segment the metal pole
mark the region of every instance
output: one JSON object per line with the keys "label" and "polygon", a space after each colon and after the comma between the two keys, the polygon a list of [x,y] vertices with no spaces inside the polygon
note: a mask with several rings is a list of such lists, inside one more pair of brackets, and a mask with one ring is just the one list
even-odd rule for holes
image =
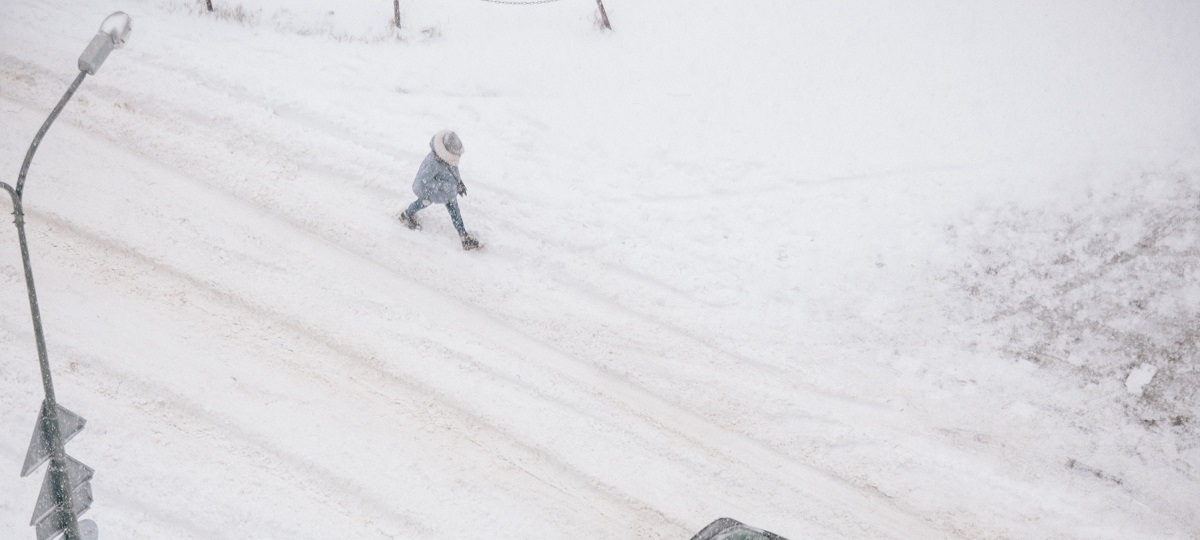
{"label": "metal pole", "polygon": [[42,139],[54,121],[81,84],[87,74],[86,72],[81,70],[79,74],[47,119],[33,140],[22,165],[15,192],[18,199],[23,193],[23,188],[26,176],[34,155]]}
{"label": "metal pole", "polygon": [[43,424],[42,428],[48,439],[51,453],[49,471],[57,505],[60,510],[58,514],[63,523],[66,540],[80,540],[77,518],[74,512],[74,503],[68,476],[65,451],[59,427],[56,402],[40,313],[38,306],[23,218],[22,193],[26,176],[34,155],[42,139],[54,121],[86,77],[86,72],[81,71],[36,135],[28,150],[20,172],[16,188],[0,181],[0,186],[8,192],[12,200],[14,220],[17,229],[27,288],[42,379],[45,393]]}
{"label": "metal pole", "polygon": [[17,229],[33,323],[41,373],[45,395],[42,414],[43,423],[42,428],[50,445],[50,458],[49,471],[57,505],[61,510],[57,515],[64,520],[65,536],[67,540],[77,540],[81,538],[78,528],[77,518],[74,513],[74,503],[66,467],[66,457],[57,414],[57,408],[40,314],[38,307],[27,241],[24,226],[23,211],[20,197],[12,187],[6,183],[0,182],[1,186],[11,195],[14,211],[14,219]]}

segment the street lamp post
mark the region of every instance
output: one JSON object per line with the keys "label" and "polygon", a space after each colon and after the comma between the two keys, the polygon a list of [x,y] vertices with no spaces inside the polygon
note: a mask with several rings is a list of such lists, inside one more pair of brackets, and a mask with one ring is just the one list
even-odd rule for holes
{"label": "street lamp post", "polygon": [[81,527],[76,517],[91,505],[90,481],[92,470],[65,455],[64,443],[82,428],[84,420],[58,406],[55,397],[41,319],[37,301],[24,225],[22,201],[25,180],[34,155],[43,137],[88,74],[94,75],[112,50],[123,47],[131,31],[131,18],[123,12],[115,12],[104,20],[99,31],[77,61],[80,72],[33,139],[21,167],[16,187],[0,181],[0,185],[12,198],[14,221],[17,229],[45,397],[42,408],[22,473],[25,477],[44,461],[51,461],[31,525],[36,526],[38,540],[44,540],[64,533],[66,540],[95,540],[97,532],[93,522]]}

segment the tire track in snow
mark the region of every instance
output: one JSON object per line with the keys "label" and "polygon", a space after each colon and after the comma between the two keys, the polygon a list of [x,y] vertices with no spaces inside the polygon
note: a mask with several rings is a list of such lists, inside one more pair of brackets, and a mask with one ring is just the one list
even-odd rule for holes
{"label": "tire track in snow", "polygon": [[[103,515],[109,507],[122,506],[140,509],[143,515],[152,515],[170,522],[172,527],[155,527],[165,535],[168,530],[183,537],[200,539],[221,538],[217,531],[180,518],[176,509],[152,504],[145,500],[126,495],[120,487],[112,487],[115,479],[105,465],[109,461],[87,449],[78,450],[80,444],[97,444],[96,438],[72,444],[73,453],[98,471],[97,477],[93,482],[93,489],[97,500],[92,509],[92,516]],[[80,357],[71,350],[61,350],[57,343],[52,343],[51,360],[60,392],[59,399],[70,396],[79,376],[88,372],[79,370],[72,360]],[[6,317],[0,325],[0,342],[16,344],[32,340],[32,333],[28,327],[28,321],[10,319]],[[86,417],[92,419],[88,431],[96,437],[97,426],[94,406],[88,406],[85,399],[70,398],[74,404],[68,404],[69,408],[83,412]],[[11,454],[13,463],[19,463],[27,448],[23,445],[19,448],[5,444],[5,454]],[[100,378],[88,380],[88,393],[94,393],[98,388],[102,392],[109,381]],[[40,403],[41,395],[30,395],[22,401],[20,407],[35,410]],[[19,522],[19,529],[23,535],[28,527],[26,522]],[[146,523],[142,522],[137,529],[141,533],[146,533]],[[30,494],[28,501],[31,508],[36,496],[36,492]],[[39,475],[35,473],[25,480],[32,483]],[[24,387],[35,388],[32,380]],[[21,508],[20,512],[25,512],[27,508]]]}
{"label": "tire track in snow", "polygon": [[[206,282],[138,252],[126,245],[81,229],[57,216],[31,212],[33,219],[53,224],[49,235],[65,238],[71,237],[101,254],[90,260],[121,259],[119,266],[124,268],[141,267],[134,275],[142,275],[144,280],[126,285],[136,290],[163,290],[161,301],[173,306],[172,299],[184,291],[199,291],[230,310],[245,313],[244,319],[282,328],[292,335],[290,343],[309,342],[296,348],[303,350],[314,348],[330,351],[334,357],[353,360],[350,364],[338,364],[348,373],[346,380],[339,380],[324,371],[327,366],[312,366],[281,358],[267,359],[281,368],[320,382],[338,395],[351,394],[350,380],[378,395],[404,395],[418,401],[435,403],[446,412],[437,416],[442,422],[450,418],[454,433],[477,434],[469,440],[482,448],[494,450],[494,446],[481,443],[479,438],[500,443],[501,451],[495,454],[556,490],[566,489],[560,484],[563,478],[573,478],[568,489],[578,498],[578,493],[592,491],[595,498],[608,501],[609,505],[628,508],[636,513],[650,514],[639,519],[640,523],[671,523],[680,530],[688,530],[687,524],[676,522],[599,479],[583,473],[569,464],[555,459],[474,412],[470,406],[412,377],[398,375],[384,369],[372,351],[362,349],[328,334],[323,330],[251,302],[222,289],[219,284]],[[246,431],[231,434],[298,466],[304,465],[302,460],[251,436]],[[329,485],[324,476],[338,476],[330,471],[309,471],[309,481],[321,485]],[[147,275],[159,275],[161,279],[175,284],[150,287],[144,282]],[[212,416],[192,406],[176,416],[184,418],[193,413],[199,418]],[[228,431],[228,421],[213,419],[208,424]],[[343,497],[358,498],[352,492],[336,489]],[[391,392],[386,393],[376,388],[381,382]],[[368,507],[383,509],[379,504],[369,502]],[[105,272],[93,270],[89,274],[100,275]],[[150,396],[157,394],[148,390],[143,393]],[[120,274],[109,276],[121,281]],[[598,511],[603,515],[614,512]]]}
{"label": "tire track in snow", "polygon": [[[665,289],[694,306],[702,308],[707,303],[654,279],[604,261],[597,263],[578,252],[572,260],[538,263],[554,265],[550,279],[562,286],[578,291],[580,296],[590,299],[592,304],[604,306],[605,311],[623,314],[631,322],[612,343],[627,340],[632,347],[642,339],[652,339],[643,335],[629,336],[631,327],[650,335],[660,343],[669,343],[673,354],[657,354],[663,365],[669,365],[690,376],[699,378],[694,359],[701,358],[709,363],[718,362],[733,367],[722,371],[726,373],[750,368],[757,376],[716,380],[729,395],[760,395],[770,391],[759,386],[762,380],[791,382],[792,389],[782,388],[781,398],[801,389],[807,406],[817,401],[823,403],[809,411],[826,411],[826,416],[812,416],[845,425],[871,424],[874,432],[882,431],[888,435],[883,440],[895,440],[912,435],[901,424],[896,409],[865,397],[853,397],[823,389],[805,380],[802,371],[767,362],[723,347],[687,328],[630,306],[585,275],[589,266],[603,265],[622,275],[605,274],[603,279],[623,281],[625,286],[610,286],[609,290],[639,290],[638,283]],[[754,439],[753,432],[726,415],[722,416],[710,407],[701,407],[709,420]],[[504,227],[512,225],[527,238],[534,239],[535,235],[519,221],[509,220]],[[676,393],[672,399],[677,405],[695,408],[696,402],[687,405],[689,395]],[[789,450],[783,440],[764,440],[765,444],[780,452]],[[514,260],[518,256],[504,251],[496,255]],[[620,366],[606,366],[610,371]],[[688,358],[686,362],[671,359]]]}
{"label": "tire track in snow", "polygon": [[[612,400],[610,396],[617,394],[629,394],[618,385],[601,392],[589,388],[589,384],[585,381],[594,378],[590,376],[580,377],[577,373],[573,378],[582,389],[608,398],[610,402],[624,409],[626,413],[642,418],[647,424],[665,428],[669,422],[664,422],[635,410],[626,402],[629,400]],[[522,331],[508,326],[508,330],[525,338],[528,342],[517,348],[527,350],[531,347],[551,350],[535,338],[530,338],[524,335]],[[683,439],[688,442],[701,448],[706,447],[698,442],[705,438],[702,436],[686,435],[677,429],[673,431],[674,435]],[[643,398],[651,397],[643,389],[639,388],[634,391],[633,402],[641,402]],[[659,403],[661,409],[665,409],[668,416],[678,411],[670,411],[670,406],[664,403]],[[364,356],[361,352],[343,351],[343,354],[363,358]],[[755,457],[765,462],[778,461],[777,456],[765,460],[759,451],[759,455]],[[310,328],[298,328],[298,332],[311,335],[314,329]],[[721,456],[723,452],[707,450],[708,455]],[[576,359],[569,357],[565,357],[566,363],[577,363]],[[751,448],[750,452],[755,452],[752,445],[743,444],[741,449]],[[508,339],[503,336],[496,336],[495,341],[502,342]],[[554,356],[563,359],[564,354],[554,350]],[[365,259],[372,265],[380,265],[375,260]],[[474,307],[468,308],[464,307],[463,311],[475,311]],[[344,247],[335,247],[335,251],[345,251]],[[203,287],[208,285],[195,283],[194,287]],[[484,317],[494,322],[495,318],[489,315]],[[772,476],[771,474],[762,474],[761,477],[768,478]],[[355,254],[356,257],[365,258],[362,254]],[[388,272],[394,274],[391,269],[383,268]],[[115,245],[110,248],[122,249]],[[843,490],[849,486],[842,485]],[[260,317],[263,313],[255,313]],[[316,331],[317,336],[321,332]]]}
{"label": "tire track in snow", "polygon": [[[797,462],[760,442],[711,422],[617,375],[568,355],[494,318],[491,325],[475,324],[471,327],[492,334],[492,341],[501,343],[499,330],[509,339],[519,337],[519,349],[538,352],[528,356],[542,367],[574,381],[580,389],[684,442],[702,450],[730,467],[752,473],[764,485],[772,485],[771,478],[788,477],[793,488],[819,502],[826,497],[836,499],[842,508],[854,509],[860,516],[884,514],[898,531],[873,531],[883,536],[914,537],[930,537],[933,531],[928,524],[896,507],[894,502],[870,494],[834,475]],[[830,529],[845,531],[845,527],[833,525]],[[825,506],[818,502],[816,509]],[[870,527],[865,522],[857,525]]]}
{"label": "tire track in snow", "polygon": [[[857,492],[857,488],[831,477],[826,473],[807,468],[763,446],[758,442],[722,428],[716,428],[720,448],[715,449],[701,442],[712,436],[714,426],[661,397],[543,342],[519,328],[503,323],[503,315],[486,312],[457,300],[458,307],[472,313],[473,320],[489,330],[493,342],[502,342],[518,335],[523,348],[540,352],[537,356],[549,355],[553,362],[542,361],[541,368],[573,381],[596,397],[605,399],[625,412],[640,418],[648,425],[667,429],[674,436],[712,456],[727,456],[727,449],[732,448],[754,457],[755,463],[774,463],[767,467],[751,467],[759,478],[774,478],[778,473],[771,469],[803,470],[788,475],[796,486],[814,483],[821,485],[821,489],[840,499],[842,504],[856,509],[860,516],[873,514],[879,505],[890,509],[889,501],[876,500]],[[262,201],[245,201],[264,210],[264,214],[293,228],[303,231],[342,252],[349,253],[391,273],[396,274],[396,266],[373,259],[371,254],[362,251],[360,246],[350,246],[327,237],[327,231],[315,223],[294,218],[284,210],[269,207]],[[892,516],[898,522],[909,522],[908,530],[923,530],[924,526],[908,516],[898,513]],[[445,299],[445,292],[433,293],[427,288],[422,294],[433,300]],[[650,404],[651,413],[636,410],[629,403]],[[600,388],[592,387],[600,380]],[[734,464],[746,467],[746,463]]]}
{"label": "tire track in snow", "polygon": [[[432,533],[436,528],[416,516],[402,512],[382,496],[357,490],[352,477],[297,454],[240,425],[233,417],[225,416],[188,396],[180,394],[162,383],[156,383],[144,377],[144,373],[111,367],[101,358],[93,357],[82,351],[65,348],[62,355],[76,360],[74,378],[87,380],[90,389],[109,398],[113,404],[130,403],[137,413],[153,420],[147,424],[169,426],[181,437],[191,433],[202,433],[206,445],[239,457],[235,462],[261,469],[260,463],[271,470],[270,477],[288,486],[287,493],[305,495],[316,508],[340,508],[347,521],[371,521],[379,516],[405,526],[413,533],[423,536]],[[274,526],[286,529],[284,537],[303,537],[306,530],[301,522]],[[181,511],[163,512],[175,523],[187,523]],[[333,495],[349,504],[332,505],[324,502],[324,494]],[[193,538],[218,538],[224,535],[209,532]],[[313,488],[319,489],[321,494],[312,494]],[[143,499],[138,499],[140,505],[149,504]]]}
{"label": "tire track in snow", "polygon": [[[243,429],[230,429],[238,423],[217,416],[164,386],[138,380],[134,373],[105,368],[102,360],[56,342],[55,364],[70,364],[70,372],[62,374],[60,385],[83,378],[89,379],[88,388],[110,396],[132,392],[146,402],[153,402],[168,408],[170,413],[138,407],[142,412],[173,425],[206,425],[213,429],[193,428],[179,431],[205,431],[225,433],[229,446],[243,448],[239,453],[260,460],[263,455],[273,455],[292,465],[292,470],[304,472],[306,484],[319,486],[353,503],[345,506],[353,508],[371,508],[377,515],[396,516],[394,509],[381,499],[366,496],[341,486],[352,483],[331,469],[321,468]],[[185,275],[118,242],[84,231],[56,215],[33,211],[26,213],[27,218],[49,229],[37,231],[31,239],[35,241],[58,238],[50,243],[57,247],[45,258],[90,276],[105,277],[104,286],[111,287],[123,282],[129,294],[142,296],[149,291],[163,291],[160,300],[169,311],[179,310],[177,298],[194,291],[215,296],[236,310],[244,311],[249,321],[269,314],[236,297],[227,294],[191,276]],[[292,364],[284,366],[331,388],[337,388],[334,380],[317,367]],[[431,528],[404,516],[400,521],[408,523],[418,532],[429,532]],[[149,277],[157,273],[175,284],[151,286]],[[92,252],[91,257],[76,257],[65,261],[58,256],[62,249],[73,255]],[[302,328],[290,328],[298,335],[309,333]],[[194,538],[214,538],[220,537],[202,533]],[[115,265],[123,270],[138,269],[131,272],[111,271]],[[63,245],[73,239],[75,246]],[[239,447],[233,440],[244,441]]]}

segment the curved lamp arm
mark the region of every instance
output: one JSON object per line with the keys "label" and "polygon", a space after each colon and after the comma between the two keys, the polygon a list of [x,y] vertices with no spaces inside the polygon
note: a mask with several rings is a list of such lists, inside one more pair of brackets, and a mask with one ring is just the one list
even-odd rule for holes
{"label": "curved lamp arm", "polygon": [[96,73],[112,50],[123,47],[127,41],[132,29],[131,19],[126,13],[118,11],[108,16],[102,23],[98,32],[81,55],[78,61],[80,73],[51,113],[33,140],[21,168],[14,194],[19,198],[23,192],[24,182],[34,154],[46,132],[78,88],[85,77]]}
{"label": "curved lamp arm", "polygon": [[34,138],[28,150],[21,168],[15,190],[15,196],[20,197],[23,192],[23,188],[28,170],[31,164],[34,155],[42,139],[54,121],[61,112],[67,103],[79,87],[88,73],[82,70],[57,105],[48,117]]}

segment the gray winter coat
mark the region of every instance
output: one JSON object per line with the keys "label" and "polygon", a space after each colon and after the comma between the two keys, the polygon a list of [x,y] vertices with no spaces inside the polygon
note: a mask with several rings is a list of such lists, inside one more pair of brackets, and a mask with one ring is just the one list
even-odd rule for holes
{"label": "gray winter coat", "polygon": [[457,166],[452,166],[437,157],[434,147],[434,141],[430,140],[431,151],[422,162],[420,166],[413,184],[413,191],[419,197],[436,204],[445,204],[456,200],[461,177]]}

